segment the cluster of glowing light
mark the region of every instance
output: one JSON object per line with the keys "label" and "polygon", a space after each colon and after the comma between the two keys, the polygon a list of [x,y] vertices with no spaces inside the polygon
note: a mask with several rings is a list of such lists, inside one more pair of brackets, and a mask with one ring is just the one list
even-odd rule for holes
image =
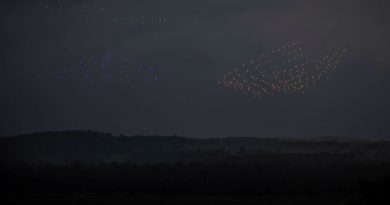
{"label": "cluster of glowing light", "polygon": [[147,17],[143,16],[135,16],[125,17],[121,16],[121,17],[114,18],[112,19],[113,23],[123,25],[130,25],[128,26],[137,25],[141,25],[160,24],[164,24],[168,21],[166,17],[160,16],[151,16]]}
{"label": "cluster of glowing light", "polygon": [[160,69],[153,66],[144,64],[126,57],[122,57],[117,55],[112,55],[110,52],[102,56],[91,57],[85,61],[79,62],[71,66],[63,68],[56,77],[59,80],[84,80],[90,82],[102,81],[111,82],[129,82],[127,83],[136,82],[158,82],[163,80]]}
{"label": "cluster of glowing light", "polygon": [[43,8],[44,8],[50,12],[55,13],[85,13],[91,11],[96,11],[101,12],[105,11],[105,8],[100,5],[99,5],[97,0],[42,0],[40,2]]}
{"label": "cluster of glowing light", "polygon": [[226,87],[231,88],[244,94],[259,98],[284,93],[298,93],[303,94],[305,90],[314,86],[324,79],[329,79],[332,75],[340,62],[341,58],[345,55],[346,49],[315,59],[310,60],[306,60],[299,42],[294,42],[287,45],[260,56],[240,65],[233,70],[223,75],[217,82]]}
{"label": "cluster of glowing light", "polygon": [[[106,11],[104,1],[98,0],[41,0],[40,3],[42,8],[46,10],[51,14],[68,14],[66,15],[81,14],[86,15],[95,12],[101,13]],[[108,22],[111,20],[111,23],[120,27],[134,31],[143,31],[157,28],[168,23],[168,19],[166,16],[158,15],[142,15],[126,14],[122,15],[112,11],[101,17],[107,18]]]}

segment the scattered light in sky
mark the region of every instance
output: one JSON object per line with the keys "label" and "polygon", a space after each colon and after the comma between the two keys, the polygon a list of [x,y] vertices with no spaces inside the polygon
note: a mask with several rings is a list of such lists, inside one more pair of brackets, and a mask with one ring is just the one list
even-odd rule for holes
{"label": "scattered light in sky", "polygon": [[329,79],[333,74],[342,57],[346,54],[346,49],[312,60],[307,60],[303,54],[300,42],[294,42],[271,51],[240,65],[222,76],[218,81],[219,84],[231,88],[244,94],[259,98],[270,96],[282,93],[294,93],[303,94],[305,90],[314,86],[324,79]]}
{"label": "scattered light in sky", "polygon": [[56,77],[59,80],[82,80],[93,83],[97,81],[116,82],[158,82],[163,79],[161,69],[157,68],[154,66],[145,64],[139,61],[126,57],[122,57],[118,55],[114,55],[110,53],[105,53],[107,54],[101,56],[91,57],[84,61],[79,62],[70,66],[63,68]]}
{"label": "scattered light in sky", "polygon": [[48,11],[52,13],[87,13],[93,11],[104,12],[105,10],[104,6],[99,5],[97,0],[41,0],[40,2],[42,7]]}
{"label": "scattered light in sky", "polygon": [[[0,76],[0,135],[62,129],[88,129],[127,134],[141,133],[150,134],[177,134],[196,137],[257,136],[388,136],[390,132],[389,124],[390,108],[389,54],[390,28],[389,1],[343,0],[301,0],[297,1],[253,0],[194,0],[190,1],[132,0],[50,0],[26,1],[4,0],[0,2],[1,25]],[[292,43],[296,38],[301,41]]]}

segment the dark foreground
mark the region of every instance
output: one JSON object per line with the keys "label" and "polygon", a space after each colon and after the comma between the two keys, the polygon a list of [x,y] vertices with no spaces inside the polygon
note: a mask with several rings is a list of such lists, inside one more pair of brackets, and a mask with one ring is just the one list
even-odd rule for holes
{"label": "dark foreground", "polygon": [[389,157],[390,144],[385,141],[324,140],[316,141],[279,140],[246,138],[213,139],[197,140],[175,137],[137,137],[133,138],[123,137],[116,138],[91,132],[67,132],[63,133],[49,133],[1,139],[0,189],[5,196],[1,200],[2,204],[188,204],[269,204],[273,205],[306,204],[390,204],[390,162]]}
{"label": "dark foreground", "polygon": [[106,205],[113,204],[139,204],[180,205],[231,205],[235,204],[252,205],[259,204],[282,205],[296,205],[315,204],[319,205],[338,204],[357,204],[356,202],[360,201],[359,196],[333,195],[279,195],[257,196],[250,195],[228,196],[208,196],[186,195],[149,195],[135,196],[123,194],[103,194],[105,195],[89,194],[59,195],[21,195],[10,196],[9,204],[19,203],[20,204],[56,204],[60,205],[67,204],[102,204]]}
{"label": "dark foreground", "polygon": [[66,166],[34,165],[1,166],[1,182],[2,193],[8,197],[1,199],[9,204],[150,204],[291,204],[384,204],[379,202],[385,200],[389,202],[388,198],[390,182],[387,178],[390,168],[390,164],[342,165],[338,164],[306,165],[302,168],[293,167],[294,165],[283,166],[266,164],[229,164],[225,163],[217,164],[202,164],[194,162],[191,164],[130,165],[106,164],[84,167],[77,165]]}

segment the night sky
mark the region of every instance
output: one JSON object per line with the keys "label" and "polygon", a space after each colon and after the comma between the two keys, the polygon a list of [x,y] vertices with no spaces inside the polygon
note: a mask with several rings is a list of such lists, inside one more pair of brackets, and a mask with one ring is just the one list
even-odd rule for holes
{"label": "night sky", "polygon": [[[225,0],[166,0],[116,0],[112,1],[94,0],[45,0],[41,1],[3,0],[0,5],[0,136],[54,130],[88,129],[119,134],[169,135],[174,134],[190,137],[252,136],[259,137],[307,137],[330,136],[363,137],[390,137],[390,22],[390,1],[380,0]],[[259,76],[257,71],[252,74],[268,82],[278,82],[260,90],[269,92],[260,97],[247,94],[242,90],[222,84],[220,79],[239,68],[245,73],[247,67],[257,63],[265,63],[259,69],[269,74]],[[317,73],[325,73],[315,82],[303,83],[298,80],[312,78],[299,76],[293,65],[314,61],[325,56],[332,63],[337,62],[337,66],[332,72],[323,66],[318,66]],[[301,60],[287,63],[288,82],[273,74],[277,72],[273,66],[284,64],[288,54],[271,54],[298,44]],[[258,58],[271,52],[268,65]],[[336,52],[344,54],[338,59],[329,59]],[[279,92],[274,86],[291,86]],[[304,85],[304,89],[297,91],[300,85]]]}

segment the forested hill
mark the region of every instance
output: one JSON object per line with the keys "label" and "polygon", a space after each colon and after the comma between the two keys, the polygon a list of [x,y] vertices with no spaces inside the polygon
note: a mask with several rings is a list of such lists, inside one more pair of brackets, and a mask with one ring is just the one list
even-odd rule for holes
{"label": "forested hill", "polygon": [[370,141],[356,140],[341,138],[315,138],[311,140],[295,139],[256,138],[246,137],[237,137],[196,139],[174,136],[116,136],[106,133],[87,131],[61,131],[59,132],[48,132],[22,135],[0,138],[1,159],[7,161],[49,162],[58,164],[78,162],[85,162],[89,163],[102,162],[129,162],[138,163],[171,162],[191,160],[202,160],[219,159],[230,156],[263,156],[267,154],[333,154],[353,156],[354,158],[365,159],[386,160],[390,159],[390,142],[386,141]]}

